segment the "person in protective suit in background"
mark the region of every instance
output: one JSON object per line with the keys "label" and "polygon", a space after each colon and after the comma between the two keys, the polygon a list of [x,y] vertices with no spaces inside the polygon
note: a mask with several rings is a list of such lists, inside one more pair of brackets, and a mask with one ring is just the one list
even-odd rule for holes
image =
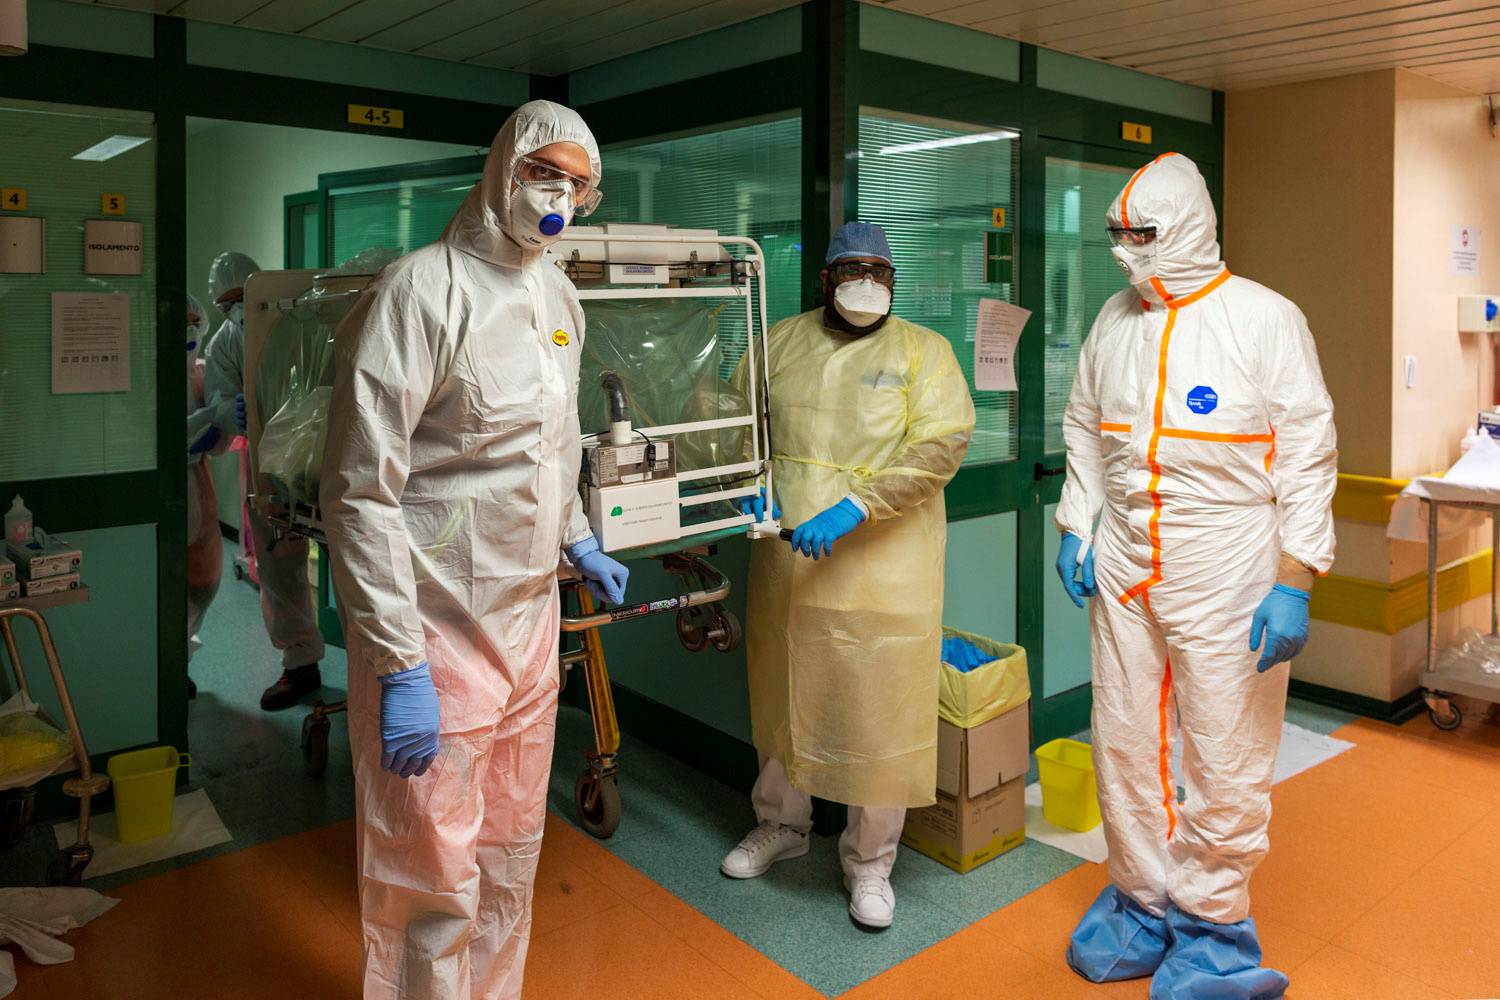
{"label": "person in protective suit in background", "polygon": [[[1333,564],[1334,537],[1331,507],[1337,472],[1332,408],[1306,319],[1291,302],[1256,283],[1230,275],[1220,258],[1215,214],[1205,182],[1190,159],[1169,152],[1135,173],[1107,213],[1115,257],[1132,285],[1106,302],[1085,343],[1064,421],[1068,471],[1055,520],[1063,536],[1057,568],[1074,603],[1091,600],[1094,758],[1112,881],[1078,924],[1067,951],[1068,962],[1083,977],[1098,982],[1150,977],[1153,1000],[1281,997],[1287,976],[1264,967],[1249,898],[1249,878],[1267,851],[1271,784],[1282,728],[1290,661],[1307,641],[1311,582]],[[1172,728],[1181,729],[1184,797],[1180,805],[1170,763]]]}
{"label": "person in protective suit in background", "polygon": [[[187,589],[187,632],[190,658],[202,644],[197,634],[217,593],[222,573],[223,545],[219,529],[215,490],[206,457],[226,450],[231,440],[215,428],[212,409],[206,405],[204,363],[199,356],[209,329],[209,315],[196,297],[188,295],[186,342],[187,366]],[[188,698],[196,697],[196,684],[188,678]]]}
{"label": "person in protective suit in background", "polygon": [[599,201],[600,159],[584,120],[566,107],[538,100],[518,108],[494,140],[482,174],[439,241],[392,262],[364,292],[335,334],[336,366],[320,490],[337,600],[348,640],[350,739],[355,769],[365,1000],[492,1000],[519,997],[530,928],[531,895],[542,837],[558,695],[559,596],[556,575],[563,552],[601,600],[623,601],[628,572],[599,550],[577,494],[582,448],[576,395],[585,319],[576,291],[546,251],[575,216],[590,214]]}
{"label": "person in protective suit in background", "polygon": [[[272,711],[288,708],[322,685],[319,666],[325,650],[308,577],[309,541],[299,536],[276,537],[271,525],[250,506],[248,518],[256,560],[264,625],[274,647],[282,652],[282,676],[263,692],[260,703],[263,710]],[[224,446],[244,429],[244,285],[260,267],[246,254],[230,251],[217,255],[210,267],[209,292],[226,319],[208,345],[205,384],[215,427]]]}
{"label": "person in protective suit in background", "polygon": [[[878,226],[855,222],[840,228],[828,250],[823,273],[826,307],[779,322],[768,334],[773,455],[774,514],[796,526],[790,547],[773,541],[753,546],[747,640],[753,735],[762,767],[752,794],[758,825],[722,862],[721,871],[731,878],[751,878],[808,851],[813,796],[849,805],[849,824],[839,844],[850,915],[863,926],[879,928],[892,924],[896,901],[889,881],[907,809],[934,803],[946,516],[943,491],[964,460],[976,417],[966,380],[949,343],[940,334],[889,314],[896,273],[885,232]],[[746,510],[765,513],[764,491]],[[748,377],[743,363],[735,377],[742,390]]]}

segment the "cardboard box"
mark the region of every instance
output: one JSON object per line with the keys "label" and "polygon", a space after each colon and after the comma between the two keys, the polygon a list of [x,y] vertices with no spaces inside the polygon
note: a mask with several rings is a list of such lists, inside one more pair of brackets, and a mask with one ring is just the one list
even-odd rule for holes
{"label": "cardboard box", "polygon": [[29,597],[39,596],[78,589],[81,585],[81,580],[78,574],[74,573],[29,580],[25,581],[25,594]]}
{"label": "cardboard box", "polygon": [[20,577],[27,580],[39,580],[50,577],[76,573],[81,569],[82,552],[59,538],[39,534],[24,546],[7,543],[7,554],[15,563]]}
{"label": "cardboard box", "polygon": [[901,842],[962,874],[1019,846],[1025,839],[1024,784],[1030,761],[1030,701],[972,729],[963,729],[939,719],[937,802],[931,807],[908,810]]}
{"label": "cardboard box", "polygon": [[8,583],[0,584],[0,600],[9,601],[17,599],[21,596],[21,584],[17,581],[13,580]]}
{"label": "cardboard box", "polygon": [[0,559],[0,588],[15,582],[17,578],[15,564],[8,560]]}

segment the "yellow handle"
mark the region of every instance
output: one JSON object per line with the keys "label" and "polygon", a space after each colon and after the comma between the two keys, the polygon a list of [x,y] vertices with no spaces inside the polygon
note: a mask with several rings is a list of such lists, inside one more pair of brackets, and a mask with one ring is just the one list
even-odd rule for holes
{"label": "yellow handle", "polygon": [[190,766],[192,761],[191,755],[188,753],[179,753],[178,767],[183,767]]}

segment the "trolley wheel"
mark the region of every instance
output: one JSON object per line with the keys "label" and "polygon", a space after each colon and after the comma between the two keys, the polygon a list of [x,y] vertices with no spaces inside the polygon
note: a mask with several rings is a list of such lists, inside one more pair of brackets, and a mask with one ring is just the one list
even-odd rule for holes
{"label": "trolley wheel", "polygon": [[329,749],[330,721],[310,714],[304,720],[302,730],[302,747],[306,772],[310,777],[321,777],[327,769]]}
{"label": "trolley wheel", "polygon": [[622,804],[617,782],[617,776],[613,774],[601,778],[590,768],[586,768],[579,776],[575,785],[575,805],[580,823],[589,834],[599,839],[608,839],[616,830],[621,820]]}
{"label": "trolley wheel", "polygon": [[700,617],[695,613],[696,609],[683,609],[678,611],[676,621],[677,634],[682,645],[688,652],[700,652],[706,648],[709,642],[708,630],[701,625],[695,624],[695,618]]}
{"label": "trolley wheel", "polygon": [[33,816],[36,790],[34,786],[8,790],[0,794],[0,849],[9,850],[20,842]]}
{"label": "trolley wheel", "polygon": [[58,887],[62,886],[77,887],[81,885],[83,871],[92,859],[93,853],[92,847],[76,845],[59,851],[47,868],[45,877],[46,885],[50,887]]}
{"label": "trolley wheel", "polygon": [[238,581],[244,581],[246,576],[244,567],[237,562],[234,562],[232,569],[234,578]]}
{"label": "trolley wheel", "polygon": [[1437,728],[1444,731],[1453,731],[1459,729],[1462,723],[1462,713],[1458,705],[1448,701],[1449,713],[1447,717],[1440,716],[1436,709],[1429,709],[1429,717],[1433,725]]}
{"label": "trolley wheel", "polygon": [[724,610],[719,613],[718,620],[718,626],[721,634],[713,640],[714,649],[722,653],[728,653],[738,648],[743,640],[743,628],[737,616],[732,611]]}

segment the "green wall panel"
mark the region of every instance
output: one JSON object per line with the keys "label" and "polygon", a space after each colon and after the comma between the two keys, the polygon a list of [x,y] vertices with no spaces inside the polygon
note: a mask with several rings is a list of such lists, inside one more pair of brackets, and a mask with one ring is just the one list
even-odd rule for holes
{"label": "green wall panel", "polygon": [[1015,569],[1017,557],[1017,514],[1013,511],[949,523],[946,557],[943,624],[947,626],[979,634],[998,641],[1017,642],[1016,616],[1017,594]]}
{"label": "green wall panel", "polygon": [[1091,671],[1089,617],[1087,609],[1078,609],[1064,592],[1055,570],[1061,539],[1060,533],[1052,529],[1056,508],[1055,504],[1047,506],[1044,555],[1038,582],[1043,594],[1044,636],[1045,655],[1043,697],[1050,697],[1090,683]]}
{"label": "green wall panel", "polygon": [[1039,47],[1037,51],[1037,85],[1045,89],[1204,123],[1213,122],[1213,91],[1138,72],[1121,67]]}
{"label": "green wall panel", "polygon": [[1020,80],[1020,43],[1013,40],[927,18],[865,4],[860,7],[859,42],[862,49],[1011,81]]}
{"label": "green wall panel", "polygon": [[148,13],[73,2],[69,0],[28,0],[28,27],[31,44],[99,51],[150,58],[154,52],[153,19]]}

